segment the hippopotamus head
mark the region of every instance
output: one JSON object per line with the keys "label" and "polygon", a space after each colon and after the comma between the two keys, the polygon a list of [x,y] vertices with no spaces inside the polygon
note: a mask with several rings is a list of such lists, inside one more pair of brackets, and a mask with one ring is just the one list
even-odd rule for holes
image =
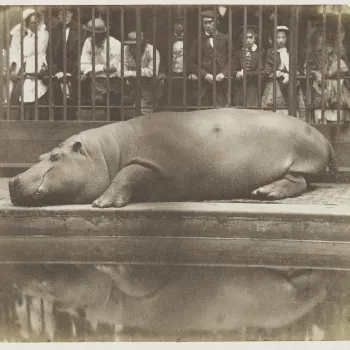
{"label": "hippopotamus head", "polygon": [[13,204],[28,206],[48,205],[90,203],[105,191],[109,185],[109,177],[108,172],[101,171],[102,164],[94,159],[94,155],[92,151],[84,147],[83,143],[78,134],[68,139],[48,153],[44,154],[39,157],[39,162],[23,173],[11,179],[9,183],[10,196]]}

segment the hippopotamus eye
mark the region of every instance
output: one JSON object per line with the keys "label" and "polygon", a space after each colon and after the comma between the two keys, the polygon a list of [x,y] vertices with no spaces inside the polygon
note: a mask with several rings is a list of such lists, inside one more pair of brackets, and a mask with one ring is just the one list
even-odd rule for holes
{"label": "hippopotamus eye", "polygon": [[50,159],[52,162],[55,161],[59,160],[60,155],[58,154],[55,154],[51,155]]}

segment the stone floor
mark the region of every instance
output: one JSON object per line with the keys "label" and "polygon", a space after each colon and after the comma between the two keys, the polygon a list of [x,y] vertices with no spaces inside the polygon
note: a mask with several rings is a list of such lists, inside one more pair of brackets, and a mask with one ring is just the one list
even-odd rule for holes
{"label": "stone floor", "polygon": [[[282,204],[324,205],[350,205],[350,183],[318,183],[312,185],[309,191],[300,196],[293,198],[289,198],[281,200],[269,201],[250,199],[244,199],[224,200],[216,201],[214,202],[227,203],[259,203]],[[0,201],[9,201],[8,178],[0,178]]]}

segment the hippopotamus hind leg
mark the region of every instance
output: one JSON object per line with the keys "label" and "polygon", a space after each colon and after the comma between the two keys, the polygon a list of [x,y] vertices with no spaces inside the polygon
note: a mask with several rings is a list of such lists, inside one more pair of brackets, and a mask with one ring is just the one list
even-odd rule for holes
{"label": "hippopotamus hind leg", "polygon": [[107,190],[97,199],[93,202],[92,206],[101,208],[112,207],[122,207],[128,205],[134,194],[143,188],[147,188],[149,184],[154,182],[158,176],[153,170],[138,164],[131,164],[122,169],[115,177]]}
{"label": "hippopotamus hind leg", "polygon": [[282,179],[261,187],[253,191],[252,195],[256,197],[265,198],[273,200],[281,199],[291,197],[297,196],[305,192],[307,188],[307,184],[305,178],[301,176],[286,174]]}

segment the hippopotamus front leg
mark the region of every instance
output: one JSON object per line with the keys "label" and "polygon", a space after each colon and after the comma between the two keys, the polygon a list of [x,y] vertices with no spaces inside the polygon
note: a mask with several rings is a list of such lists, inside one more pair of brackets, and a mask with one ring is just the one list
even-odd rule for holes
{"label": "hippopotamus front leg", "polygon": [[252,194],[253,196],[258,197],[274,200],[280,199],[297,196],[305,192],[307,188],[307,184],[305,178],[297,175],[286,174],[282,179],[261,187],[253,191]]}
{"label": "hippopotamus front leg", "polygon": [[92,206],[101,208],[112,207],[121,207],[126,206],[134,195],[138,197],[142,196],[138,192],[143,192],[143,197],[148,196],[145,193],[150,184],[154,183],[159,176],[151,169],[138,164],[131,164],[122,169],[114,178],[109,188],[97,199],[93,202]]}

